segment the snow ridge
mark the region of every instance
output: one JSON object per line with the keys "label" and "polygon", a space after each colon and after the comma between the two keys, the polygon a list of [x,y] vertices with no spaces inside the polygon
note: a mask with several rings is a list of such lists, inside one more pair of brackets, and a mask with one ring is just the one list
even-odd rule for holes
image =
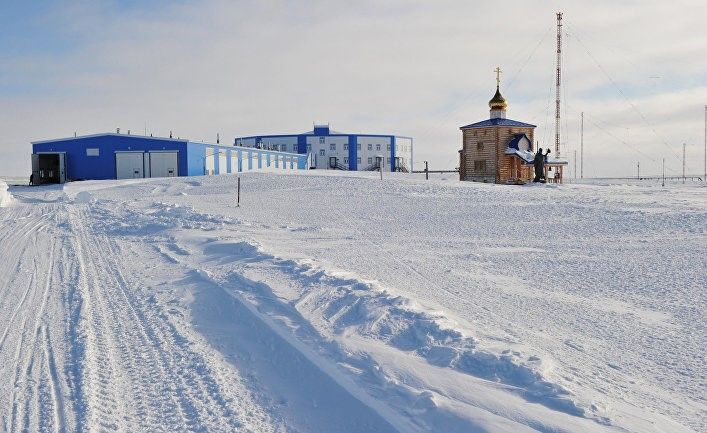
{"label": "snow ridge", "polygon": [[[466,331],[455,328],[453,322],[442,313],[425,308],[374,281],[364,281],[342,271],[329,271],[308,260],[289,260],[278,258],[264,251],[258,245],[245,242],[211,244],[205,249],[205,253],[227,255],[250,264],[246,269],[231,271],[226,278],[233,286],[252,295],[252,300],[265,295],[264,291],[275,292],[276,298],[286,296],[289,304],[294,306],[300,316],[298,321],[311,323],[321,335],[336,341],[339,336],[377,341],[395,349],[418,356],[434,366],[453,369],[467,375],[513,387],[514,391],[523,398],[572,415],[584,416],[586,411],[574,401],[570,391],[545,379],[536,367],[542,364],[539,358],[533,357],[523,360],[520,353],[508,350],[499,355],[479,347],[479,342]],[[243,274],[253,274],[254,264],[277,269],[298,283],[302,290],[293,297],[263,284],[243,284]]]}

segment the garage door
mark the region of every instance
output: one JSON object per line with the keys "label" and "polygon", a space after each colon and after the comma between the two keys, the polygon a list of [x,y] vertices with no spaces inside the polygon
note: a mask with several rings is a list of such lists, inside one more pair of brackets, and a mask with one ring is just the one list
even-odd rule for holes
{"label": "garage door", "polygon": [[150,177],[174,177],[178,176],[178,152],[150,152]]}
{"label": "garage door", "polygon": [[115,156],[116,158],[116,179],[144,178],[144,167],[143,152],[116,152]]}

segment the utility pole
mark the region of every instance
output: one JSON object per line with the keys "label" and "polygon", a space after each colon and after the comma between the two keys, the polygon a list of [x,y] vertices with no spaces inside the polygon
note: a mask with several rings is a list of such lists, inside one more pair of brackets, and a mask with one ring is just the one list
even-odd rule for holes
{"label": "utility pole", "polygon": [[640,180],[640,162],[641,161],[637,162],[637,179]]}
{"label": "utility pole", "polygon": [[[584,119],[584,114],[585,113],[581,112],[581,126],[580,147],[580,177],[583,178],[583,141]],[[707,106],[706,108],[706,118],[707,116]]]}
{"label": "utility pole", "polygon": [[557,36],[556,59],[556,88],[555,133],[555,152],[556,158],[560,158],[560,121],[561,113],[560,115],[561,79],[561,68],[562,24],[562,12],[556,12],[557,20]]}
{"label": "utility pole", "polygon": [[425,172],[426,180],[429,180],[429,176],[428,161],[424,161],[425,167]]}
{"label": "utility pole", "polygon": [[576,181],[577,177],[577,152],[578,151],[574,150],[574,178]]}

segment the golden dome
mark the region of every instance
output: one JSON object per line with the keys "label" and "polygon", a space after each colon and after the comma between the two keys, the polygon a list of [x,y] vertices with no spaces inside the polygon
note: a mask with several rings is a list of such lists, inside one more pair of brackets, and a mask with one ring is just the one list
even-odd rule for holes
{"label": "golden dome", "polygon": [[505,110],[507,107],[507,103],[506,101],[501,94],[498,86],[495,94],[491,100],[489,102],[489,106],[491,110]]}

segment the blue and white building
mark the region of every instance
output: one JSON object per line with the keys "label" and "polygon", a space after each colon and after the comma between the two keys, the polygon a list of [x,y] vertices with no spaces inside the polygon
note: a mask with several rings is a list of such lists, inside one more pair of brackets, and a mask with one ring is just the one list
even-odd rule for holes
{"label": "blue and white building", "polygon": [[231,174],[255,170],[266,171],[308,169],[308,157],[297,152],[291,152],[195,142],[185,139],[152,137],[114,133],[100,134],[32,142],[32,167],[34,184],[59,183],[75,180],[91,180]]}
{"label": "blue and white building", "polygon": [[310,168],[323,169],[335,169],[357,171],[376,170],[382,165],[384,171],[400,171],[407,172],[411,170],[413,165],[413,139],[409,137],[381,134],[343,133],[332,131],[328,125],[315,125],[312,131],[298,134],[283,134],[236,137],[234,145],[245,148],[276,149],[280,151],[308,155]]}

